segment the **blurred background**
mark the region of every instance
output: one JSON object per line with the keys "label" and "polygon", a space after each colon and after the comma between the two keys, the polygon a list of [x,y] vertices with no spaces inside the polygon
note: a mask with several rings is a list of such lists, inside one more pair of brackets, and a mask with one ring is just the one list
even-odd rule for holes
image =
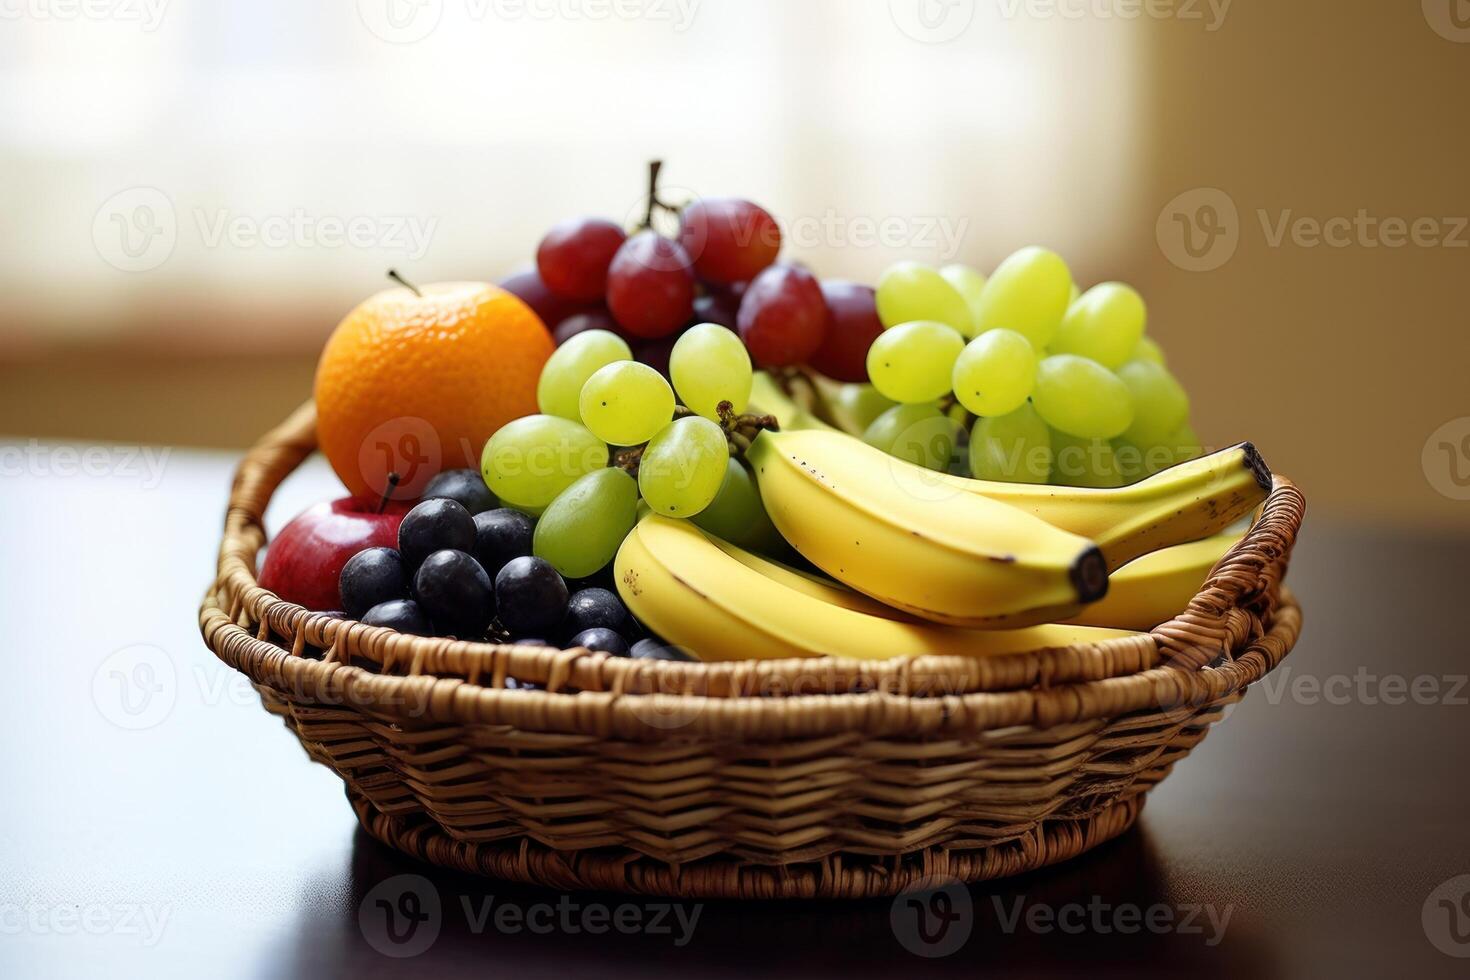
{"label": "blurred background", "polygon": [[871,281],[896,258],[967,262],[985,271],[1018,246],[1041,242],[1063,253],[1081,284],[1123,278],[1150,302],[1150,331],[1193,396],[1195,425],[1208,445],[1255,439],[1275,467],[1304,484],[1316,514],[1384,523],[1462,525],[1470,489],[1470,345],[1462,296],[1470,267],[1469,133],[1452,107],[1470,82],[1470,4],[1228,0],[297,0],[18,0],[0,6],[0,291],[0,437],[243,448],[309,395],[315,356],[333,325],[395,266],[415,280],[497,279],[526,264],[551,223],[579,213],[626,219],[639,207],[648,159],[662,157],[669,191],[751,197],[784,222],[789,254],[823,274]]}

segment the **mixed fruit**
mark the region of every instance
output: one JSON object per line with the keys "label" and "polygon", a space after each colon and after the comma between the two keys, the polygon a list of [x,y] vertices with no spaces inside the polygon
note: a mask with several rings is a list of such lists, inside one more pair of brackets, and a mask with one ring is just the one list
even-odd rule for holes
{"label": "mixed fruit", "polygon": [[781,261],[781,228],[768,211],[743,199],[702,199],[679,209],[660,200],[654,165],[645,218],[630,234],[604,218],[578,218],[556,224],[537,247],[535,267],[495,285],[456,283],[386,290],[350,313],[327,344],[315,383],[320,446],[355,497],[332,506],[363,526],[326,533],[319,508],[291,522],[269,548],[261,584],[290,600],[405,633],[580,648],[615,656],[710,660],[833,654],[873,658],[928,653],[982,654],[1090,642],[1154,626],[1184,607],[1270,488],[1270,473],[1249,443],[1204,456],[1189,423],[1189,401],[1145,330],[1145,303],[1132,287],[1109,281],[1079,293],[1063,260],[1043,247],[1021,248],[987,276],[967,267],[898,262],[872,287],[816,277],[799,263]]}

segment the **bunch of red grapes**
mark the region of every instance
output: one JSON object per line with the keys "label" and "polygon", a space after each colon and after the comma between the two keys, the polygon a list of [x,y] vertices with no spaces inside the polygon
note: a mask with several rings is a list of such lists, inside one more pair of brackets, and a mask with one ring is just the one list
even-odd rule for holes
{"label": "bunch of red grapes", "polygon": [[747,200],[719,198],[696,200],[682,209],[677,237],[667,237],[648,226],[629,235],[613,221],[586,217],[569,219],[554,226],[537,247],[536,265],[499,283],[527,303],[552,330],[557,343],[588,329],[608,329],[628,339],[637,359],[667,373],[669,352],[680,332],[697,323],[713,322],[738,332],[756,365],[770,369],[805,365],[839,381],[867,381],[865,360],[869,344],[882,331],[872,287],[840,280],[820,281],[799,264],[778,262],[783,237],[771,213]]}

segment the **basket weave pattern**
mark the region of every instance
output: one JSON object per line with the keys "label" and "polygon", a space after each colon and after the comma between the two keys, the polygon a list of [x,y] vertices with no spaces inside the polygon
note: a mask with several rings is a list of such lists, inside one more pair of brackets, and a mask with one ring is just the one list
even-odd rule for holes
{"label": "basket weave pattern", "polygon": [[[969,881],[1011,874],[1073,856],[1128,829],[1149,789],[1200,741],[1222,712],[1289,652],[1300,629],[1300,611],[1281,583],[1305,506],[1297,487],[1278,478],[1261,517],[1183,612],[1148,636],[1028,654],[859,661],[838,658],[698,664],[636,661],[599,654],[412,637],[311,613],[260,588],[255,578],[264,510],[275,488],[314,448],[314,416],[308,405],[270,433],[247,455],[234,482],[216,579],[200,611],[203,638],[221,660],[245,673],[314,759],[340,774],[362,826],[388,844],[439,865],[552,886],[714,897],[850,897],[893,893],[931,874]],[[507,689],[506,678],[536,684],[540,690]]]}

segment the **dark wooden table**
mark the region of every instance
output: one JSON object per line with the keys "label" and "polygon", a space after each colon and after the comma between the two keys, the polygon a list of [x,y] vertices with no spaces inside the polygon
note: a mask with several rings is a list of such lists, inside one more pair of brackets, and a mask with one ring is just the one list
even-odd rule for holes
{"label": "dark wooden table", "polygon": [[[949,955],[919,958],[903,944],[913,930],[889,902],[682,905],[678,917],[655,901],[612,895],[566,895],[439,872],[393,853],[360,834],[334,775],[309,763],[296,742],[198,639],[194,610],[210,575],[233,458],[200,453],[78,459],[40,445],[0,479],[0,607],[5,625],[3,755],[0,801],[0,976],[297,976],[830,975],[935,973],[961,975],[1466,976],[1470,957],[1470,900],[1459,902],[1470,876],[1470,694],[1464,583],[1470,541],[1309,521],[1289,579],[1306,608],[1306,636],[1282,669],[1254,690],[1154,794],[1134,831],[1074,862],[1012,880],[975,886],[955,902]],[[410,912],[402,891],[418,900],[427,948],[413,957],[385,956],[386,907]],[[335,487],[322,466],[294,476],[278,499],[272,526]]]}

